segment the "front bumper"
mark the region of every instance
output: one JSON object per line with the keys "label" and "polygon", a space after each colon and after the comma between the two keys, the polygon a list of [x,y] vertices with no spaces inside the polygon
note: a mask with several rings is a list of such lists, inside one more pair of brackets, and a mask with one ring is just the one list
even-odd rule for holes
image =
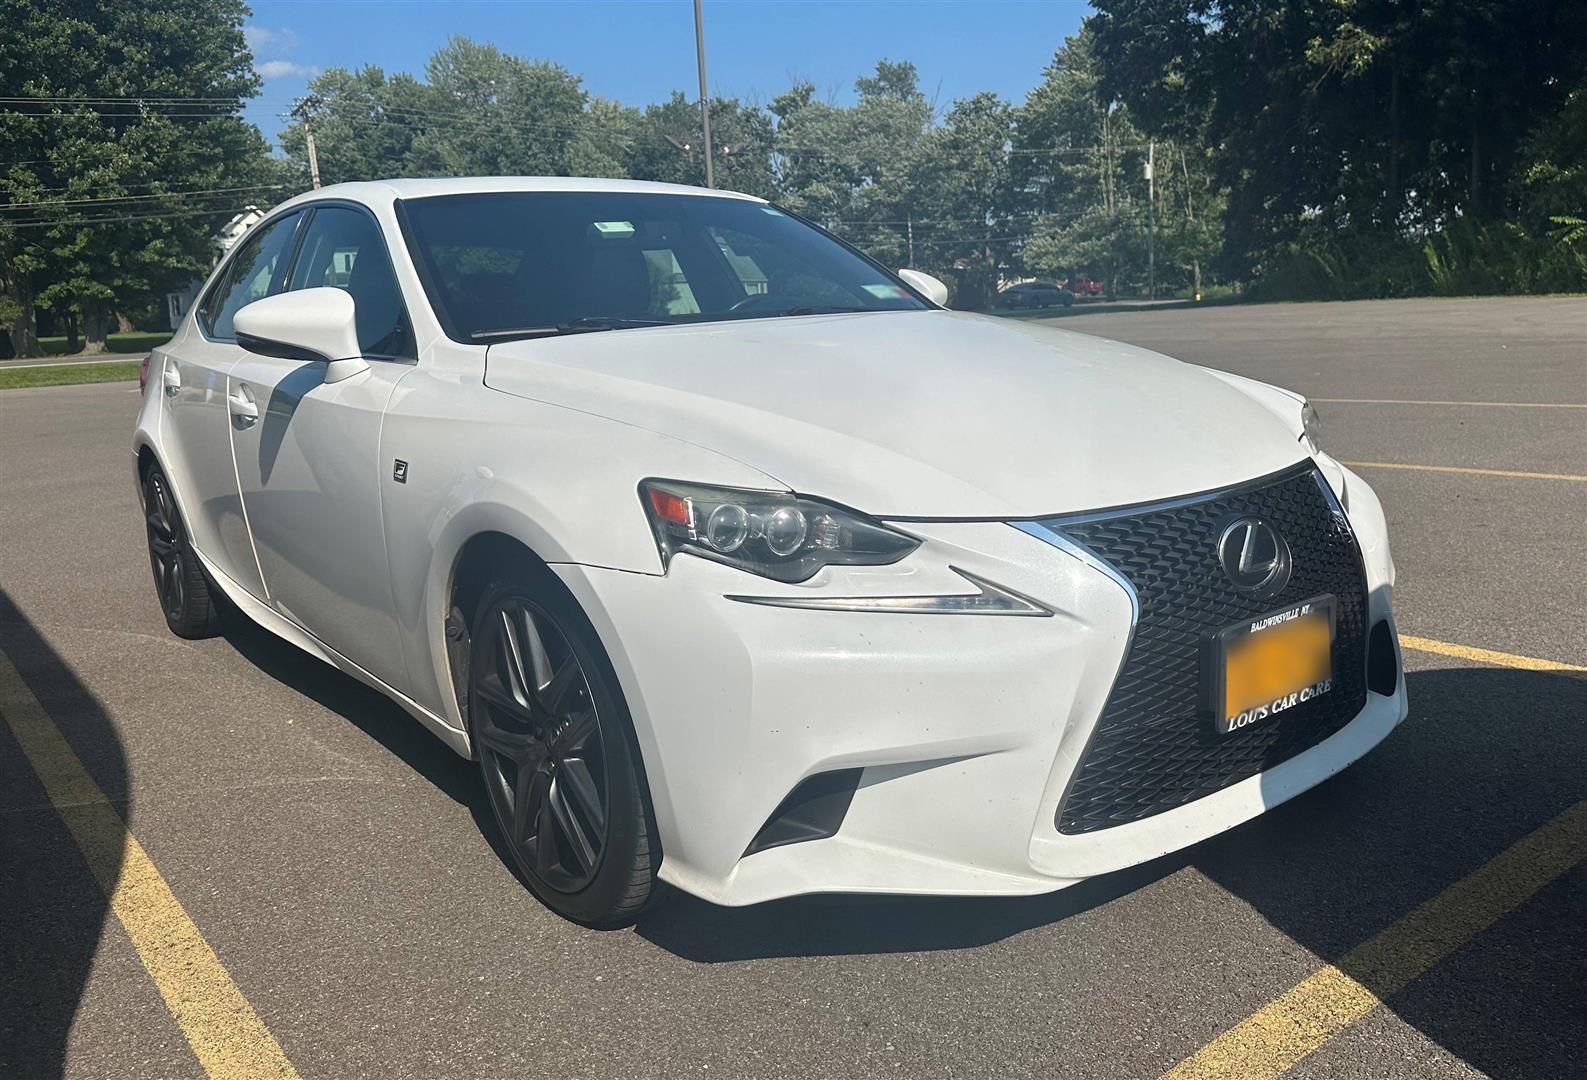
{"label": "front bumper", "polygon": [[[661,878],[708,900],[733,906],[817,891],[935,894],[1025,894],[1045,892],[1167,853],[1232,827],[1336,773],[1380,741],[1406,715],[1403,676],[1391,694],[1368,693],[1365,707],[1341,730],[1292,758],[1207,796],[1141,820],[1080,835],[1061,835],[1054,819],[1106,702],[1131,637],[1134,602],[1115,574],[1006,524],[992,521],[901,525],[926,541],[910,559],[892,567],[830,568],[805,585],[781,586],[702,559],[678,558],[665,578],[565,564],[554,567],[582,603],[607,647],[634,719],[661,836]],[[1047,619],[803,610],[738,603],[725,597],[748,591],[802,596],[909,595],[964,592],[966,583],[953,567],[1014,591],[1054,611]],[[781,801],[808,776],[854,767],[864,771],[836,835],[744,854]],[[1392,570],[1380,506],[1364,482],[1326,459],[1319,462],[1335,490],[1346,496],[1365,571],[1369,620],[1391,619]]]}

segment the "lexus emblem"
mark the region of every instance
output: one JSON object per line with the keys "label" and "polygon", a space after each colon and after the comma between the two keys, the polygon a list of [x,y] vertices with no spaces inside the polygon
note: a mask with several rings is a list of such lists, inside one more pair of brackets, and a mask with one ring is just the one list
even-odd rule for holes
{"label": "lexus emblem", "polygon": [[1277,595],[1288,583],[1291,572],[1291,556],[1287,543],[1271,525],[1256,517],[1241,517],[1232,521],[1224,528],[1218,543],[1219,560],[1226,577],[1237,590],[1266,597]]}

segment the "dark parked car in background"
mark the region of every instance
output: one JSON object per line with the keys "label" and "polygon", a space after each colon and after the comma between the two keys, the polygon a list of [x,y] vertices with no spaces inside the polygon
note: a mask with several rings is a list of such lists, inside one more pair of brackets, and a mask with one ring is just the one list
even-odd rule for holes
{"label": "dark parked car in background", "polygon": [[997,298],[997,306],[1004,309],[1029,309],[1060,306],[1068,307],[1073,305],[1075,298],[1074,293],[1050,283],[1038,282],[1023,282],[1004,289]]}

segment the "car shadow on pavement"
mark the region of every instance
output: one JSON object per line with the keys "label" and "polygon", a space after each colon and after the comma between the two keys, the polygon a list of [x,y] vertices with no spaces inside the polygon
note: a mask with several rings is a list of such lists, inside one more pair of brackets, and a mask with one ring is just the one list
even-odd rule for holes
{"label": "car shadow on pavement", "polygon": [[[12,725],[22,718],[7,717],[0,725],[0,1077],[55,1077],[64,1069],[67,1042],[109,914],[108,899],[14,735]],[[132,820],[127,764],[120,736],[101,706],[4,591],[0,589],[0,646],[35,698],[47,704],[46,713],[126,823]],[[100,872],[113,880],[121,869],[121,846],[108,842],[95,848]]]}
{"label": "car shadow on pavement", "polygon": [[227,620],[222,636],[238,653],[262,672],[345,719],[459,804],[470,806],[485,799],[475,766],[450,750],[417,720],[388,698],[237,614]]}
{"label": "car shadow on pavement", "polygon": [[1495,1077],[1558,1077],[1580,1075],[1587,1053],[1587,866],[1580,862],[1468,940],[1454,927],[1463,903],[1428,925],[1454,934],[1455,949],[1405,986],[1405,976],[1421,970],[1416,944],[1352,951],[1587,797],[1587,675],[1466,667],[1415,671],[1406,676],[1412,714],[1392,738],[1341,776],[1225,837],[1203,845],[1195,852],[1195,867],[1290,938],[1370,988],[1396,1016],[1475,1068]]}
{"label": "car shadow on pavement", "polygon": [[1087,911],[1141,888],[1180,869],[1188,861],[1181,855],[1172,855],[1138,867],[1089,880],[1059,892],[1031,897],[995,898],[948,897],[936,898],[840,895],[803,896],[739,908],[720,907],[669,888],[665,901],[642,917],[636,929],[642,937],[684,959],[709,964],[782,957],[897,953],[963,949],[987,944]]}
{"label": "car shadow on pavement", "polygon": [[453,752],[416,719],[386,697],[239,615],[228,619],[223,636],[237,652],[264,673],[342,717],[468,811],[487,842],[507,870],[519,875],[493,814],[476,763]]}
{"label": "car shadow on pavement", "polygon": [[[639,935],[680,957],[709,965],[765,958],[958,949],[992,942],[1083,912],[1191,865],[1226,890],[1228,904],[1247,906],[1324,962],[1340,963],[1353,949],[1587,796],[1587,677],[1485,667],[1410,672],[1411,716],[1384,744],[1336,778],[1247,824],[1180,853],[1042,897],[1014,899],[877,899],[806,897],[732,910],[679,895],[641,920]],[[1382,972],[1361,967],[1347,972],[1377,991],[1395,1014],[1462,1059],[1495,1076],[1556,1077],[1577,1074],[1587,1050],[1587,865],[1579,865],[1401,990],[1392,989]],[[1215,966],[1234,963],[1229,954],[1163,957],[1163,964]],[[1248,981],[1249,972],[1229,970],[1231,985]]]}

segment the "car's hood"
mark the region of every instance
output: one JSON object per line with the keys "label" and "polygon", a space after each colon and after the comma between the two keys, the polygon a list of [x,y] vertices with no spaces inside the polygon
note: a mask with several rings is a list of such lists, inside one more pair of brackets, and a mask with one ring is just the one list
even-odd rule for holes
{"label": "car's hood", "polygon": [[[744,462],[799,493],[826,498],[883,517],[1027,517],[1140,502],[1214,488],[1281,469],[1305,457],[1294,430],[1272,410],[1206,370],[1128,345],[1043,326],[945,311],[795,317],[594,333],[502,343],[488,349],[486,383],[501,391],[574,408],[683,439]],[[651,475],[666,475],[665,461],[640,466]]]}

